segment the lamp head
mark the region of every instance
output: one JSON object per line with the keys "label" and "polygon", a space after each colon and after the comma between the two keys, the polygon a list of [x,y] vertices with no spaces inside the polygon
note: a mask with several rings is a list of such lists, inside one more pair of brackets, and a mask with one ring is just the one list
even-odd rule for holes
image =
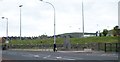
{"label": "lamp head", "polygon": [[24,6],[22,5],[18,6],[20,7]]}
{"label": "lamp head", "polygon": [[41,0],[39,1],[44,1],[42,0]]}
{"label": "lamp head", "polygon": [[3,20],[5,17],[2,17]]}

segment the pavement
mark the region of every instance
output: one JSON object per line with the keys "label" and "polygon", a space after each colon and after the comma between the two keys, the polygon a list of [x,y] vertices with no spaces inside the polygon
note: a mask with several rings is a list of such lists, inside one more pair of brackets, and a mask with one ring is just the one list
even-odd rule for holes
{"label": "pavement", "polygon": [[10,50],[14,50],[25,51],[53,51],[53,49],[8,49]]}
{"label": "pavement", "polygon": [[31,50],[28,51],[24,49],[25,50],[4,50],[2,53],[2,58],[5,58],[5,60],[118,60],[118,54],[116,53],[102,53],[104,52],[98,53],[99,52],[93,53],[80,53],[84,51],[60,51],[56,52],[50,51],[29,51]]}
{"label": "pavement", "polygon": [[[57,52],[70,53],[74,53],[72,52],[77,53],[106,53],[103,51],[96,51],[88,50],[84,50],[72,51],[60,51],[58,50]],[[25,51],[47,51],[52,52],[54,50],[52,49],[9,49],[12,50]]]}

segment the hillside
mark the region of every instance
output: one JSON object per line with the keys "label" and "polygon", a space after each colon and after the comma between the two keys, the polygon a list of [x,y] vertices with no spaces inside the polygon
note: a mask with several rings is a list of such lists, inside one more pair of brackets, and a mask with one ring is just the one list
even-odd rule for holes
{"label": "hillside", "polygon": [[[77,43],[79,44],[84,43],[82,44],[87,43],[95,43],[93,42],[99,43],[97,42],[104,43],[111,43],[118,42],[118,37],[89,37],[85,38],[70,38],[70,42],[73,44],[77,44]],[[10,44],[53,44],[53,38],[49,38],[45,39],[41,39],[29,40],[12,40],[11,39]],[[57,44],[63,44],[63,43],[65,39],[63,38],[57,38],[56,41]]]}

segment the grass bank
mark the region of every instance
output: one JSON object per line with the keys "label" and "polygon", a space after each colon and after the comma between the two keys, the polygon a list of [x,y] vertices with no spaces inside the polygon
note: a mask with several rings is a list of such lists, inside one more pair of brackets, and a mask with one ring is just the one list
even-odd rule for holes
{"label": "grass bank", "polygon": [[[87,37],[85,38],[71,38],[69,39],[72,45],[73,44],[78,44],[76,43],[80,44],[91,43],[99,43],[97,42],[102,43],[111,43],[118,42],[118,37]],[[46,39],[41,39],[27,40],[12,40],[11,39],[10,44],[53,44],[53,40],[54,42],[53,38],[50,38]],[[65,40],[64,38],[57,38],[56,41],[57,44],[63,44]]]}

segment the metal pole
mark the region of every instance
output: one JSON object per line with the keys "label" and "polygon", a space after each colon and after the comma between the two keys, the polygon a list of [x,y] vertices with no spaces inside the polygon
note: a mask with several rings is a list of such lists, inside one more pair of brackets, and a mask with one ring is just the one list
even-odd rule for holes
{"label": "metal pole", "polygon": [[83,0],[82,1],[82,18],[83,30],[83,38],[84,36],[84,11]]}
{"label": "metal pole", "polygon": [[2,19],[6,19],[6,42],[8,42],[8,18],[2,17]]}
{"label": "metal pole", "polygon": [[21,8],[23,5],[18,6],[20,7],[20,41],[21,39]]}
{"label": "metal pole", "polygon": [[21,39],[21,6],[20,8],[20,41]]}
{"label": "metal pole", "polygon": [[[79,32],[79,38],[81,38],[81,34]],[[79,30],[80,32],[80,28],[78,28]]]}
{"label": "metal pole", "polygon": [[[54,5],[49,2],[44,2],[49,4],[53,7],[54,11],[54,48],[53,49],[55,53],[56,49],[56,35],[55,37],[56,31],[56,19],[55,15],[56,17],[55,9]],[[42,1],[44,0],[39,0]]]}
{"label": "metal pole", "polygon": [[8,18],[6,18],[7,22],[6,26],[6,30],[7,42],[8,40]]}
{"label": "metal pole", "polygon": [[118,48],[118,44],[120,43],[115,43],[116,45],[116,52],[119,52]]}
{"label": "metal pole", "polygon": [[51,5],[53,7],[54,11],[54,53],[56,49],[56,35],[55,37],[56,31],[56,23],[55,19],[56,21],[55,17],[56,13],[55,15],[55,8],[51,3],[47,2],[45,2]]}
{"label": "metal pole", "polygon": [[104,47],[105,45],[104,50],[106,53],[107,51],[107,45],[106,47],[107,43],[105,43]]}

